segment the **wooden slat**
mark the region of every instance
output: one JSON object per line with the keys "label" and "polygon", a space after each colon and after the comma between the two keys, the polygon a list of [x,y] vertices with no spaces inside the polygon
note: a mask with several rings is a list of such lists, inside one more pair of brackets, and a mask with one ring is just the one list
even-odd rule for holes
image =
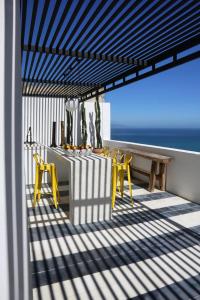
{"label": "wooden slat", "polygon": [[150,175],[150,171],[145,170],[134,166],[133,168],[132,166],[133,171],[138,173],[149,177]]}
{"label": "wooden slat", "polygon": [[135,155],[148,159],[153,161],[162,162],[166,164],[168,164],[172,159],[172,157],[165,156],[158,154],[144,151],[131,148],[123,148],[124,151],[129,152],[130,152]]}

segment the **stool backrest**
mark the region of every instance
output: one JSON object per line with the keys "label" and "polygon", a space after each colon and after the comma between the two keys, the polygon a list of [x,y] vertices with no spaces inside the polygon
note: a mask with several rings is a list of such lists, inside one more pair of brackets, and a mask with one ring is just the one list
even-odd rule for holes
{"label": "stool backrest", "polygon": [[109,147],[104,147],[103,150],[103,154],[105,157],[109,157],[110,153],[110,151]]}
{"label": "stool backrest", "polygon": [[33,156],[33,157],[37,164],[44,164],[44,162],[40,155],[37,153],[36,152]]}
{"label": "stool backrest", "polygon": [[124,154],[122,150],[118,148],[115,148],[111,150],[110,153],[110,157],[111,157],[114,164],[119,163],[121,163],[124,159]]}
{"label": "stool backrest", "polygon": [[133,156],[131,153],[126,153],[124,157],[124,162],[126,165],[130,164],[131,160],[132,162]]}
{"label": "stool backrest", "polygon": [[117,163],[117,150],[116,149],[112,149],[111,151],[110,149],[109,155],[112,159],[112,161],[114,164]]}

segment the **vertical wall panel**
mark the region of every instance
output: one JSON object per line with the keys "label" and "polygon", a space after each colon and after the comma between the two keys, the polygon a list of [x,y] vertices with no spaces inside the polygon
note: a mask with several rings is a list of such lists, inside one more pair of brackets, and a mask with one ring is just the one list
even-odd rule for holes
{"label": "vertical wall panel", "polygon": [[[27,97],[23,97],[24,129],[24,141],[25,141],[29,126],[31,126],[33,140],[40,144],[50,146],[52,141],[52,127],[53,121],[56,121],[56,142],[59,146],[61,142],[61,121],[64,121],[65,127],[65,137],[67,131],[66,129],[67,125],[67,115],[65,109],[65,103],[64,98],[45,98]],[[86,113],[86,118],[88,130],[88,143],[91,144],[95,141],[95,116],[94,103],[92,102],[85,103]],[[101,113],[101,129],[102,139],[110,139],[110,103],[100,103]],[[80,110],[76,110],[78,111],[73,112],[73,141],[75,145],[81,143],[81,114]]]}
{"label": "vertical wall panel", "polygon": [[41,144],[50,146],[52,138],[52,125],[53,121],[57,121],[56,132],[56,142],[58,146],[60,143],[60,134],[61,136],[60,123],[61,121],[65,121],[65,107],[63,98],[56,99],[50,98],[39,98],[23,97],[23,98],[24,128],[23,132],[24,140],[25,141],[29,126],[31,126],[33,140]]}

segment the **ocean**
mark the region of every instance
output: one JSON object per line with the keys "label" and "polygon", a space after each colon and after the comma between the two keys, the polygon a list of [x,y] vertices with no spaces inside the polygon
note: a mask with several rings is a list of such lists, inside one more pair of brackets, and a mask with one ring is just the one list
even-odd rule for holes
{"label": "ocean", "polygon": [[200,129],[146,129],[124,128],[111,128],[111,139],[115,140],[128,141],[130,142],[146,144],[159,146],[187,150],[200,152]]}

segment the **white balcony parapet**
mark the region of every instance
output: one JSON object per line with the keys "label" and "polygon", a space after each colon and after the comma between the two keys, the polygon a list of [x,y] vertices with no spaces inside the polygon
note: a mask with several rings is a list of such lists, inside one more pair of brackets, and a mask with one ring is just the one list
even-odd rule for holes
{"label": "white balcony parapet", "polygon": [[[189,151],[162,147],[150,145],[127,142],[122,141],[110,140],[104,140],[104,146],[123,148],[128,147],[151,152],[172,157],[173,161],[169,164],[167,172],[167,190],[172,193],[180,196],[192,201],[200,203],[200,153],[198,152]],[[135,164],[143,168],[150,168],[149,161],[144,159],[135,157]],[[137,177],[141,177],[142,175],[137,175],[136,173]],[[142,177],[145,181],[146,178]]]}

